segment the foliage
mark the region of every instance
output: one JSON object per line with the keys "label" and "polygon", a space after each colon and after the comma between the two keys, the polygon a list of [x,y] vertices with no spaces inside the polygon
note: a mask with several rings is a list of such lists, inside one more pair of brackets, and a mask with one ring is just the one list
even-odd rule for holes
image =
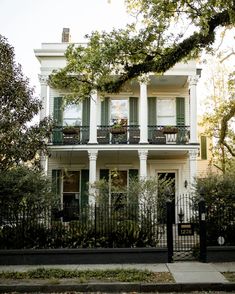
{"label": "foliage", "polygon": [[5,205],[17,208],[20,205],[24,205],[28,207],[32,207],[36,206],[39,208],[53,203],[56,200],[51,191],[51,183],[47,177],[41,172],[24,166],[19,166],[7,171],[0,171],[0,199],[1,205]]}
{"label": "foliage", "polygon": [[0,278],[3,279],[62,279],[81,278],[86,281],[89,280],[94,280],[129,282],[173,282],[172,276],[168,273],[161,273],[157,274],[150,271],[145,270],[127,269],[99,270],[73,270],[53,269],[37,268],[39,269],[22,272],[0,272]]}
{"label": "foliage", "polygon": [[36,155],[46,151],[46,138],[48,138],[50,134],[50,120],[46,119],[42,120],[39,125],[29,126],[29,123],[39,112],[41,105],[37,99],[33,97],[33,90],[29,85],[29,80],[23,76],[21,66],[16,64],[14,60],[14,49],[8,44],[6,39],[0,35],[0,115],[1,119],[0,126],[0,138],[1,142],[0,147],[0,170],[6,170],[15,165],[18,165],[25,162],[30,162],[37,161],[39,159]]}
{"label": "foliage", "polygon": [[126,29],[114,30],[109,33],[95,31],[90,35],[86,36],[88,41],[86,46],[76,45],[72,45],[68,47],[66,54],[67,63],[66,67],[54,73],[50,78],[50,85],[56,88],[67,89],[70,94],[67,98],[74,102],[79,99],[83,99],[90,95],[93,89],[101,93],[110,92],[118,92],[125,83],[130,80],[139,76],[153,72],[161,74],[172,67],[177,63],[183,60],[198,56],[198,54],[205,48],[209,50],[215,39],[215,34],[218,27],[234,26],[235,20],[235,5],[233,0],[222,1],[216,0],[210,0],[202,1],[192,0],[188,1],[182,0],[177,1],[173,0],[164,1],[160,0],[127,0],[126,2],[130,12],[136,16],[137,22],[127,26]]}
{"label": "foliage", "polygon": [[223,174],[215,174],[211,173],[205,178],[200,178],[196,179],[195,189],[195,198],[197,203],[203,196],[205,200],[207,208],[207,245],[218,245],[218,237],[220,236],[224,237],[225,241],[225,245],[235,245],[235,241],[234,237],[235,231],[234,217],[235,189],[235,173],[233,172]]}
{"label": "foliage", "polygon": [[[18,232],[22,230],[19,228],[28,222],[36,223],[38,219],[43,218],[43,214],[45,207],[53,206],[57,202],[54,195],[51,191],[51,183],[40,171],[31,169],[23,166],[19,166],[6,171],[0,171],[0,226],[18,227]],[[15,239],[10,234],[7,239]],[[35,234],[33,240],[37,240],[37,236]],[[8,230],[4,233],[8,234]]]}
{"label": "foliage", "polygon": [[235,151],[234,147],[235,141],[235,132],[234,128],[235,118],[235,72],[228,73],[228,64],[219,64],[218,57],[211,60],[211,64],[215,63],[216,67],[211,69],[212,72],[209,85],[211,89],[210,94],[206,101],[207,110],[203,116],[201,124],[204,130],[204,134],[211,138],[212,138],[211,153],[212,151],[212,164],[221,171],[225,173],[235,167]]}

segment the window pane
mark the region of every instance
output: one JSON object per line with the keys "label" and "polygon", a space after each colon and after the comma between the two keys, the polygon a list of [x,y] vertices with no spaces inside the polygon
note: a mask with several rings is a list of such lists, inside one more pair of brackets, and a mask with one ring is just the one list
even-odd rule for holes
{"label": "window pane", "polygon": [[171,99],[158,99],[157,102],[157,115],[160,116],[175,116],[175,100]]}
{"label": "window pane", "polygon": [[111,123],[120,122],[118,121],[125,120],[127,123],[128,115],[128,103],[127,99],[123,99],[119,100],[115,99],[112,99],[111,102]]}
{"label": "window pane", "polygon": [[63,192],[79,192],[80,178],[80,172],[78,171],[70,171],[72,172],[67,172],[65,176],[64,175],[63,184]]}
{"label": "window pane", "polygon": [[127,187],[127,171],[115,171],[111,172],[111,191],[114,192],[121,192],[126,191]]}
{"label": "window pane", "polygon": [[63,125],[70,125],[68,126],[75,125],[81,125],[82,117],[82,113],[81,104],[77,105],[78,104],[70,104],[72,105],[67,105],[64,110],[63,117]]}

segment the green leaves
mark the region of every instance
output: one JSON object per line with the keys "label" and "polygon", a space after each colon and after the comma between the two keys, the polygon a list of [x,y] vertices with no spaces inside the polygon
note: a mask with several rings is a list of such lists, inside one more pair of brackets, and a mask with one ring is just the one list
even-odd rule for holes
{"label": "green leaves", "polygon": [[50,78],[50,83],[52,87],[68,90],[71,94],[67,96],[68,101],[76,102],[77,100],[85,98],[90,95],[91,90],[97,89],[101,94],[107,92],[118,92],[124,86],[126,82],[143,74],[151,72],[162,73],[174,66],[178,62],[187,59],[196,57],[204,48],[209,49],[215,38],[215,29],[220,26],[234,25],[235,21],[235,10],[234,1],[230,0],[226,1],[214,0],[199,1],[195,0],[168,0],[164,1],[160,0],[125,0],[130,13],[136,16],[137,22],[127,26],[125,30],[114,30],[110,33],[100,32],[94,32],[90,35],[86,36],[88,41],[87,45],[81,46],[73,46],[69,47],[66,53],[68,64],[64,69],[54,73]]}
{"label": "green leaves", "polygon": [[49,119],[45,119],[39,125],[29,126],[29,124],[33,117],[38,114],[41,106],[40,101],[33,97],[34,92],[32,88],[30,88],[28,79],[23,76],[20,65],[15,64],[14,57],[14,49],[8,44],[6,39],[0,35],[0,119],[0,137],[1,141],[0,148],[0,170],[6,170],[21,163],[35,160],[35,156],[41,151],[46,151],[46,140],[50,135],[50,127],[51,123]]}

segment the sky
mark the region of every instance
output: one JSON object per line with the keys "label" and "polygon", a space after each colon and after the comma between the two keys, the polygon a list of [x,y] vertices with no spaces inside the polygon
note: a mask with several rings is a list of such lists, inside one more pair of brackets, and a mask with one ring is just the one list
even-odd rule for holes
{"label": "sky", "polygon": [[124,4],[124,0],[110,0],[17,0],[0,0],[0,34],[6,37],[8,41],[15,49],[16,62],[21,64],[24,75],[30,79],[31,86],[36,86],[36,94],[39,94],[39,86],[38,75],[40,72],[40,66],[34,54],[33,50],[41,47],[41,43],[46,43],[61,42],[62,28],[70,28],[71,38],[71,42],[84,42],[84,34],[88,34],[95,30],[103,30],[110,31],[113,27],[117,28],[124,27],[129,19]]}

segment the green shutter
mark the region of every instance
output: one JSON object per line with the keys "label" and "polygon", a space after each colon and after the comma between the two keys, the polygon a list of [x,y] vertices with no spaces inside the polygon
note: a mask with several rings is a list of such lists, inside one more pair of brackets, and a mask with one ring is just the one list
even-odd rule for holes
{"label": "green shutter", "polygon": [[176,97],[176,122],[177,126],[184,126],[185,124],[185,98],[181,97]]}
{"label": "green shutter", "polygon": [[57,126],[62,126],[62,97],[54,97],[54,102],[53,117],[55,122]]}
{"label": "green shutter", "polygon": [[52,190],[54,194],[58,196],[59,200],[61,196],[61,170],[52,170]]}
{"label": "green shutter", "polygon": [[130,97],[129,100],[129,124],[132,125],[138,125],[138,97]]}
{"label": "green shutter", "polygon": [[201,136],[201,158],[202,160],[206,160],[207,158],[207,137],[205,136]]}
{"label": "green shutter", "polygon": [[[156,118],[157,113],[156,112],[156,97],[148,97],[148,125],[151,126],[156,126],[157,121]],[[149,128],[148,126],[148,137],[149,141],[151,141],[153,136],[153,128]]]}
{"label": "green shutter", "polygon": [[129,179],[134,179],[138,178],[138,169],[129,169]]}
{"label": "green shutter", "polygon": [[53,144],[61,144],[63,140],[63,136],[61,128],[63,123],[62,105],[62,97],[54,97],[54,101],[53,116],[55,123],[56,127],[53,130]]}
{"label": "green shutter", "polygon": [[154,125],[155,127],[156,123],[156,97],[148,97],[148,125]]}
{"label": "green shutter", "polygon": [[88,200],[89,194],[88,196],[89,185],[88,187],[89,181],[89,170],[81,170],[81,208],[83,208],[87,206],[88,204]]}
{"label": "green shutter", "polygon": [[110,99],[109,97],[105,97],[103,101],[101,103],[101,124],[102,126],[106,126],[109,125],[109,109]]}
{"label": "green shutter", "polygon": [[109,169],[100,169],[100,179],[105,179],[103,180],[109,181]]}
{"label": "green shutter", "polygon": [[87,98],[83,100],[82,107],[82,125],[85,126],[89,126],[90,122],[90,98]]}

